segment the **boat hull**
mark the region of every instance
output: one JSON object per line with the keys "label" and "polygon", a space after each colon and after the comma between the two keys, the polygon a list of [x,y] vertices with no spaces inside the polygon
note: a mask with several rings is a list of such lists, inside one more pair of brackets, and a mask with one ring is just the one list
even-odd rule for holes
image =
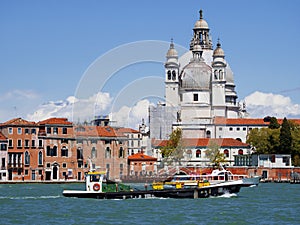
{"label": "boat hull", "polygon": [[226,182],[214,185],[207,186],[203,187],[191,187],[178,189],[174,188],[175,189],[151,190],[124,191],[120,192],[95,192],[68,190],[63,191],[63,195],[66,197],[88,198],[105,199],[119,199],[142,198],[149,198],[153,197],[168,198],[206,198],[212,196],[218,196],[222,195],[226,193],[237,193],[241,190],[239,189],[245,185],[241,182],[237,182],[231,181],[233,182]]}

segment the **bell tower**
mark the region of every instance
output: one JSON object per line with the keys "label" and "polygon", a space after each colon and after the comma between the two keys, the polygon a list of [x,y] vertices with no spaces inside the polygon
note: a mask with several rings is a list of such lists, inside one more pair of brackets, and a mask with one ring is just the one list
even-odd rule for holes
{"label": "bell tower", "polygon": [[170,47],[166,55],[165,72],[165,90],[166,106],[170,106],[177,107],[179,104],[179,69],[178,54],[175,48],[174,47],[173,39],[172,38],[170,45]]}
{"label": "bell tower", "polygon": [[212,70],[212,106],[214,113],[215,116],[227,116],[226,113],[226,98],[225,100],[226,95],[225,91],[226,79],[226,68],[227,64],[225,60],[225,55],[220,43],[218,39],[218,41],[217,46],[213,53]]}

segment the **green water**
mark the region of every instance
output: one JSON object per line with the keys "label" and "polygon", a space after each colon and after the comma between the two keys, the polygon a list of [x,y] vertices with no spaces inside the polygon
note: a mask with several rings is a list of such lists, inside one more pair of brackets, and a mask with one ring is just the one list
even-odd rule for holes
{"label": "green water", "polygon": [[63,189],[84,189],[84,184],[28,184],[0,185],[0,224],[190,224],[300,224],[300,185],[282,184],[266,183],[268,184],[260,184],[256,187],[244,188],[236,195],[227,195],[219,197],[204,199],[158,199],[160,198],[146,199],[108,200],[87,199],[67,198],[62,196]]}

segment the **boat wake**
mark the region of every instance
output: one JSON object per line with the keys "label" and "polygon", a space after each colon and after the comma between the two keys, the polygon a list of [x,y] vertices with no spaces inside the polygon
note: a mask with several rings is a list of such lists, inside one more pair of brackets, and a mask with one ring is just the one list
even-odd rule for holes
{"label": "boat wake", "polygon": [[56,196],[26,196],[14,197],[6,196],[0,197],[0,199],[5,199],[16,200],[20,200],[35,199],[54,199],[62,197],[63,196],[58,195]]}
{"label": "boat wake", "polygon": [[225,193],[222,195],[214,197],[215,198],[231,198],[239,196],[235,193]]}

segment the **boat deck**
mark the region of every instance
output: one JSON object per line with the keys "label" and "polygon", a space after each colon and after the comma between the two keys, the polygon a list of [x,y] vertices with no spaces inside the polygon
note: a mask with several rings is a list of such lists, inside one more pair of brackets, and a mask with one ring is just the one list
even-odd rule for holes
{"label": "boat deck", "polygon": [[109,192],[93,192],[74,190],[65,190],[62,194],[66,197],[91,198],[102,199],[121,199],[144,198],[158,197],[167,198],[204,198],[212,196],[218,196],[227,193],[238,193],[241,187],[245,187],[245,184],[238,182],[224,182],[219,184],[202,187],[192,187],[178,189],[174,188],[173,189],[153,190],[137,190],[131,191]]}

